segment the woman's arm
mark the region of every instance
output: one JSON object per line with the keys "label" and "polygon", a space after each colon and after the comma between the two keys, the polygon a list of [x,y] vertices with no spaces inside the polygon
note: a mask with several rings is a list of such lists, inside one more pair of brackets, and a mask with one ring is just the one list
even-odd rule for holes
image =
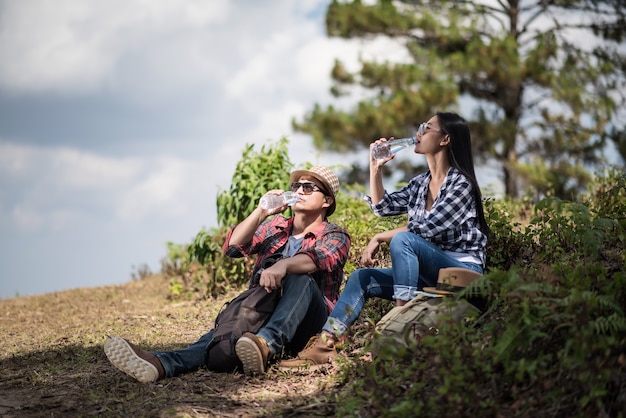
{"label": "woman's arm", "polygon": [[408,227],[404,226],[396,229],[382,232],[372,237],[363,252],[361,257],[361,261],[364,266],[368,267],[372,267],[375,263],[375,257],[378,252],[381,243],[385,242],[389,243],[395,234],[402,231],[408,231]]}
{"label": "woman's arm", "polygon": [[382,199],[384,195],[385,191],[383,184],[382,177],[382,168],[386,162],[393,158],[393,153],[390,158],[383,160],[378,160],[373,158],[371,150],[372,147],[381,142],[387,141],[386,139],[382,138],[370,145],[370,196],[373,204],[379,203]]}

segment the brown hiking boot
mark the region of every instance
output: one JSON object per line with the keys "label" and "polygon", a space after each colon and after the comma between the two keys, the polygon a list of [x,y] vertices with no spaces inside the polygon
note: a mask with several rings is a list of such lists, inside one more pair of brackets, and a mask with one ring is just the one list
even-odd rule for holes
{"label": "brown hiking boot", "polygon": [[332,337],[327,337],[326,334],[319,334],[311,338],[303,350],[299,353],[295,359],[284,360],[279,363],[279,369],[284,370],[293,370],[305,368],[314,369],[318,368],[321,366],[332,364],[333,361],[337,354],[335,347],[335,342]]}
{"label": "brown hiking boot", "polygon": [[165,377],[164,369],[159,359],[153,354],[140,348],[120,337],[115,336],[107,338],[104,345],[104,351],[108,359],[117,369],[130,376],[142,383],[150,383]]}
{"label": "brown hiking boot", "polygon": [[238,339],[235,348],[236,353],[238,357],[242,362],[245,374],[264,374],[270,351],[270,350],[266,342],[252,333],[246,332]]}

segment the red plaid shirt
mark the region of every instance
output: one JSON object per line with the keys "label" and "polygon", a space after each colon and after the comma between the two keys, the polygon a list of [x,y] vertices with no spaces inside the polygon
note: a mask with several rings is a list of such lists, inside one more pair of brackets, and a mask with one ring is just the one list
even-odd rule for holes
{"label": "red plaid shirt", "polygon": [[[331,312],[335,305],[339,296],[339,291],[343,278],[343,268],[347,260],[351,243],[349,235],[346,230],[335,224],[324,221],[314,230],[306,234],[303,239],[301,248],[296,254],[306,254],[315,262],[317,269],[311,275],[324,295],[328,311]],[[227,245],[236,226],[232,227],[225,241],[223,248],[225,255],[235,258],[240,257],[247,257],[254,254],[258,254],[255,265],[255,269],[259,267],[262,260],[266,257],[281,252],[287,243],[292,230],[293,219],[278,215],[263,222],[257,229],[250,243],[242,245]],[[256,285],[251,282],[250,286]]]}

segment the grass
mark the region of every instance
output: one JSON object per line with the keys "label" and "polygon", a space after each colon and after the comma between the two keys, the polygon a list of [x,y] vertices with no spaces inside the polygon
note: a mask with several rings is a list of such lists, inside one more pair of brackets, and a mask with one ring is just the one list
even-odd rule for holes
{"label": "grass", "polygon": [[78,289],[42,295],[0,300],[0,325],[2,332],[0,343],[0,416],[24,417],[77,416],[191,417],[292,416],[332,415],[332,402],[322,402],[329,390],[336,390],[333,374],[327,371],[284,373],[272,368],[265,376],[250,377],[239,374],[220,374],[203,370],[145,385],[117,371],[106,359],[102,347],[107,335],[119,335],[149,350],[164,350],[180,348],[192,343],[211,327],[220,306],[238,292],[234,291],[217,300],[187,301],[181,302],[168,299],[167,282],[159,274],[118,286]]}

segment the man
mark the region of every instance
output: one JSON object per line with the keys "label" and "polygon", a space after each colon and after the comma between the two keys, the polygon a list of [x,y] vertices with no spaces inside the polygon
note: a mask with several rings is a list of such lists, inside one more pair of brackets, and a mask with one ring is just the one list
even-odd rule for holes
{"label": "man", "polygon": [[[344,229],[326,220],[335,210],[339,181],[336,175],[326,167],[316,166],[308,170],[296,170],[290,174],[290,189],[298,194],[298,200],[292,206],[293,217],[289,218],[280,215],[267,219],[271,215],[284,211],[287,205],[274,209],[264,209],[259,206],[242,222],[231,229],[223,246],[224,253],[231,257],[242,257],[257,254],[256,267],[260,266],[261,260],[273,254],[282,253],[286,256],[262,271],[257,283],[251,282],[250,286],[260,285],[269,291],[282,287],[282,296],[268,323],[255,334],[244,333],[234,347],[246,374],[264,373],[272,356],[280,354],[284,348],[297,353],[309,339],[320,331],[337,300],[343,276],[343,268],[349,253],[350,237]],[[195,343],[181,350],[150,353],[119,337],[108,337],[104,345],[104,350],[110,362],[118,369],[143,383],[147,383],[193,371],[205,365],[205,353],[213,334],[212,329]],[[281,190],[271,190],[270,194],[282,194]]]}

